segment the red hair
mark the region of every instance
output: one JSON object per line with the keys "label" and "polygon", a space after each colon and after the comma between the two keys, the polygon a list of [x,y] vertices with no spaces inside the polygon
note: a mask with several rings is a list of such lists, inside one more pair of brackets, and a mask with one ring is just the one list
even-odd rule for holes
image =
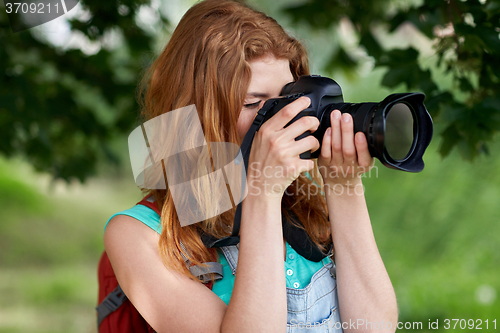
{"label": "red hair", "polygon": [[[142,116],[146,121],[171,110],[195,104],[207,142],[230,142],[240,144],[236,123],[244,102],[251,76],[249,62],[267,55],[289,60],[291,72],[296,80],[301,75],[309,74],[307,55],[303,46],[294,38],[288,35],[275,20],[238,2],[223,0],[205,0],[191,7],[182,18],[163,51],[149,69],[142,82]],[[159,243],[160,252],[165,265],[175,269],[193,278],[183,263],[181,252],[195,264],[213,261],[214,250],[206,248],[200,238],[202,231],[220,238],[229,235],[234,216],[234,209],[196,224],[181,227],[168,186],[166,190],[145,190],[153,195],[161,210],[162,231]],[[295,213],[314,242],[323,247],[331,241],[329,224],[327,220],[325,200],[319,189],[323,181],[315,168],[310,179],[302,175],[291,185],[283,199],[283,207]],[[318,194],[311,196],[298,190],[305,186],[309,191],[313,186]],[[180,248],[180,241],[186,248]]]}

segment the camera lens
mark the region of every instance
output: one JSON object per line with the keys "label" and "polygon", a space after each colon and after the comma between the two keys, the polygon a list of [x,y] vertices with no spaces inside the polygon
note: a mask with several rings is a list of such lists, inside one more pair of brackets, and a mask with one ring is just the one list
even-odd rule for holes
{"label": "camera lens", "polygon": [[414,119],[413,112],[407,104],[403,103],[397,103],[387,111],[385,119],[385,128],[384,145],[386,150],[390,157],[396,161],[404,161],[412,151],[415,136],[414,129]]}

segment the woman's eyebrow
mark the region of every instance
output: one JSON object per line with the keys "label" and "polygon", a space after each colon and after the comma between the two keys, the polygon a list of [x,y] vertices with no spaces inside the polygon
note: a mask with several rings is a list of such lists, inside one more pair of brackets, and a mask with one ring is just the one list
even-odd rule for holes
{"label": "woman's eyebrow", "polygon": [[266,98],[269,98],[269,94],[257,92],[250,92],[252,93],[247,93],[247,97]]}

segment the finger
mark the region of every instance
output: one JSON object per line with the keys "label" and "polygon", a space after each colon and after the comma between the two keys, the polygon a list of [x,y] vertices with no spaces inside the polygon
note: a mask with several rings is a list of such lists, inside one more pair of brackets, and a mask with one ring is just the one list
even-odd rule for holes
{"label": "finger", "polygon": [[341,126],[340,122],[341,120],[341,114],[339,110],[334,110],[331,114],[331,129],[332,127],[331,136],[331,162],[336,165],[342,165],[343,163],[342,145]]}
{"label": "finger", "polygon": [[302,153],[310,150],[314,152],[318,149],[320,145],[319,142],[314,136],[310,135],[297,141],[292,145],[289,146],[290,152],[293,156],[296,156]]}
{"label": "finger", "polygon": [[325,132],[322,142],[321,149],[321,157],[325,159],[329,164],[330,162],[332,153],[332,149],[331,144],[332,140],[331,135],[332,129],[330,126]]}
{"label": "finger", "polygon": [[285,125],[293,119],[297,114],[305,109],[311,105],[310,100],[307,96],[303,96],[287,105],[280,110],[260,127],[269,127],[277,131],[283,129]]}
{"label": "finger", "polygon": [[290,140],[294,140],[305,132],[308,131],[312,132],[316,131],[320,124],[318,117],[308,116],[304,116],[294,122],[282,130],[284,135],[284,139]]}
{"label": "finger", "polygon": [[369,151],[366,137],[363,132],[359,132],[355,134],[355,141],[356,149],[357,153],[358,165],[362,167],[367,168],[372,164],[373,159]]}
{"label": "finger", "polygon": [[345,112],[342,116],[341,126],[342,138],[342,152],[344,160],[344,163],[348,163],[349,165],[355,163],[357,158],[356,154],[356,150],[354,142],[353,121],[351,115]]}

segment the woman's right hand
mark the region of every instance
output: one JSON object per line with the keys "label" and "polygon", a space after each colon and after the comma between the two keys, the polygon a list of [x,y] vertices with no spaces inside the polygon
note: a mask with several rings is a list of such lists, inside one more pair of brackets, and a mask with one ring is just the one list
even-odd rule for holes
{"label": "woman's right hand", "polygon": [[264,196],[269,199],[276,198],[280,200],[288,186],[303,172],[311,170],[314,166],[313,160],[301,159],[299,155],[309,150],[316,151],[320,145],[319,140],[310,135],[295,142],[295,138],[307,131],[315,132],[320,123],[316,117],[306,116],[301,118],[285,128],[285,125],[299,113],[310,105],[310,99],[304,96],[287,105],[262,125],[256,134],[252,146],[247,174],[248,195]]}

